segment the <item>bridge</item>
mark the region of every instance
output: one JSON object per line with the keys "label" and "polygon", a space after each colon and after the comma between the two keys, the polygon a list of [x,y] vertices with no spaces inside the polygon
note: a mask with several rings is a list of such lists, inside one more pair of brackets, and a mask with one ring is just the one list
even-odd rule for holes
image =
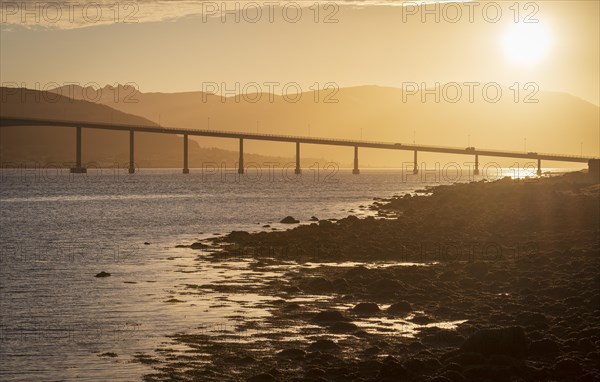
{"label": "bridge", "polygon": [[244,174],[244,161],[243,148],[244,140],[254,140],[296,143],[296,162],[295,173],[300,175],[300,144],[309,144],[354,147],[354,163],[353,174],[359,174],[358,148],[370,148],[411,151],[414,153],[414,162],[413,173],[418,174],[417,156],[419,152],[426,152],[452,154],[458,154],[474,156],[474,175],[479,175],[479,156],[511,158],[537,160],[537,174],[542,175],[541,160],[552,161],[586,163],[595,170],[600,159],[592,157],[541,153],[479,149],[472,147],[464,148],[370,141],[281,135],[238,132],[229,132],[213,130],[153,126],[76,121],[29,118],[5,117],[0,116],[0,127],[23,126],[72,127],[76,129],[75,139],[76,149],[75,167],[70,169],[72,173],[84,173],[88,170],[82,166],[81,158],[82,150],[81,138],[83,129],[94,129],[124,131],[129,131],[130,150],[129,173],[135,173],[134,158],[134,137],[136,132],[183,135],[183,174],[189,173],[188,160],[188,136],[218,137],[223,138],[239,139],[239,152],[238,173]]}

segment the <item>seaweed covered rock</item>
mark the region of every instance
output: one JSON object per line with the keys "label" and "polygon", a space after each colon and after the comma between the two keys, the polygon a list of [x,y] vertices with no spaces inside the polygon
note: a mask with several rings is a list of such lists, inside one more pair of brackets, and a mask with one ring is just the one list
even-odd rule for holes
{"label": "seaweed covered rock", "polygon": [[475,333],[467,339],[461,347],[461,351],[479,353],[485,355],[492,355],[496,354],[507,355],[516,358],[523,358],[527,353],[527,340],[524,331],[522,327],[506,327],[504,328],[484,329]]}

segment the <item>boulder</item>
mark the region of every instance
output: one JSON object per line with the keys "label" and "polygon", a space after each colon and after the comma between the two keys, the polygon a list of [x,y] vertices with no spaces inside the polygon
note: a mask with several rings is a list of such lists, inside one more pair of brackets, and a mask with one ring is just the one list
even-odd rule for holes
{"label": "boulder", "polygon": [[330,326],[330,332],[335,333],[350,333],[354,332],[358,330],[358,326],[354,323],[341,321],[337,321]]}
{"label": "boulder", "polygon": [[299,223],[299,220],[297,220],[291,216],[288,216],[284,218],[280,221],[280,223],[287,224],[294,224]]}
{"label": "boulder", "polygon": [[560,360],[555,364],[554,369],[556,374],[561,378],[566,378],[568,377],[572,378],[582,373],[582,368],[580,364],[576,361],[572,359],[566,358]]}
{"label": "boulder", "polygon": [[304,358],[306,354],[304,350],[291,348],[292,349],[285,349],[277,353],[277,356],[287,359],[295,359]]}
{"label": "boulder", "polygon": [[272,375],[267,373],[261,373],[263,374],[256,375],[248,379],[247,378],[247,382],[275,382],[276,378]]}
{"label": "boulder", "polygon": [[560,344],[557,342],[551,339],[544,338],[536,341],[531,342],[529,346],[529,351],[532,355],[541,356],[546,356],[556,354],[560,352]]}
{"label": "boulder", "polygon": [[342,313],[338,311],[320,311],[313,319],[313,321],[318,322],[335,322],[348,321],[348,319],[342,315]]}
{"label": "boulder", "polygon": [[410,304],[406,301],[401,301],[391,305],[387,310],[388,313],[393,314],[406,314],[412,311],[412,308]]}
{"label": "boulder", "polygon": [[319,339],[311,344],[308,348],[312,351],[318,350],[319,351],[333,351],[339,349],[339,347],[334,341],[327,339]]}
{"label": "boulder", "polygon": [[517,324],[527,327],[528,326],[534,327],[538,329],[546,329],[548,326],[548,321],[545,315],[537,312],[521,312],[516,318]]}
{"label": "boulder", "polygon": [[380,312],[380,310],[377,304],[375,303],[374,303],[363,302],[356,305],[352,308],[352,312],[357,314],[364,315],[371,315],[376,314]]}
{"label": "boulder", "polygon": [[522,327],[503,327],[505,328],[484,329],[477,332],[470,336],[463,344],[460,348],[462,352],[473,352],[485,355],[499,354],[506,355],[516,358],[523,358],[527,353],[527,340],[524,331]]}
{"label": "boulder", "polygon": [[325,293],[332,292],[334,289],[333,283],[330,281],[322,277],[315,277],[308,280],[304,285],[304,289],[308,289],[310,292],[319,293]]}

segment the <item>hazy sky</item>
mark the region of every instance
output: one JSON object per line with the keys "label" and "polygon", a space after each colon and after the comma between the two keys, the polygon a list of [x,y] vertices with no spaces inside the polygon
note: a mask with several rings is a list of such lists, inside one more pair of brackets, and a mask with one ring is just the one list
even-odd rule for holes
{"label": "hazy sky", "polygon": [[[307,92],[313,84],[335,83],[338,87],[371,84],[402,87],[404,83],[415,82],[431,88],[437,82],[498,82],[507,86],[534,82],[542,89],[568,92],[596,104],[600,103],[599,76],[600,10],[598,1],[475,2],[465,3],[434,3],[427,6],[430,14],[412,4],[401,6],[399,1],[322,2],[319,8],[313,2],[245,2],[155,1],[118,3],[118,16],[114,6],[97,6],[100,2],[81,2],[78,7],[63,6],[59,15],[55,4],[2,1],[0,74],[3,84],[22,83],[29,88],[73,82],[83,85],[92,82],[100,85],[133,82],[143,91],[174,92],[200,90],[208,83],[227,83],[229,90],[256,81],[264,92],[269,90],[267,82],[278,82],[276,93],[288,82],[298,83]],[[238,4],[242,11],[221,15],[224,3],[230,11]],[[260,4],[262,15],[258,16],[256,4]]]}

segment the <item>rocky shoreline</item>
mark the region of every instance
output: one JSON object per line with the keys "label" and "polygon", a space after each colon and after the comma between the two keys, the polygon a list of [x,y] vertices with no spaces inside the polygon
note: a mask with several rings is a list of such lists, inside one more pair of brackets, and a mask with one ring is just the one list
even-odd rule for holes
{"label": "rocky shoreline", "polygon": [[275,297],[263,306],[271,314],[260,321],[240,316],[234,329],[219,336],[199,332],[172,335],[171,342],[187,351],[163,351],[159,354],[139,356],[138,362],[151,363],[156,371],[144,377],[148,381],[438,381],[600,381],[600,185],[579,172],[559,177],[462,184],[435,187],[420,194],[399,197],[374,204],[381,217],[361,219],[351,216],[336,222],[320,221],[279,232],[233,232],[225,237],[191,245],[202,250],[199,261],[252,260],[251,269],[267,271],[292,264],[318,264],[290,267],[284,277],[272,279],[251,289],[237,286],[201,285],[193,288],[238,293],[256,293]]}

